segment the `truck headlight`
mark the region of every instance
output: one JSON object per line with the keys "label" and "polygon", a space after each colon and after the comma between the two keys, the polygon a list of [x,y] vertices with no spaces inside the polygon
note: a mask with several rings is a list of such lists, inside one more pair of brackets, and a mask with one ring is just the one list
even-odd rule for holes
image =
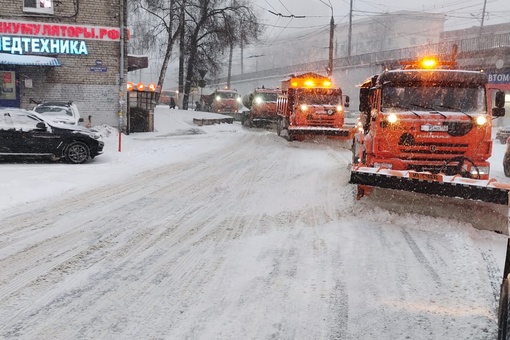
{"label": "truck headlight", "polygon": [[472,167],[471,170],[471,174],[475,176],[479,174],[478,173],[481,175],[489,174],[489,170],[490,170],[489,166],[478,166],[478,172],[477,172],[475,167]]}
{"label": "truck headlight", "polygon": [[375,168],[381,168],[392,169],[392,164],[390,163],[383,163],[375,162],[374,165]]}
{"label": "truck headlight", "polygon": [[220,96],[216,96],[215,100],[216,99],[218,101],[222,100],[221,99],[221,97]]}
{"label": "truck headlight", "polygon": [[261,97],[255,97],[254,102],[257,104],[261,104],[263,101]]}
{"label": "truck headlight", "polygon": [[398,118],[396,114],[392,113],[389,116],[388,114],[387,120],[388,122],[393,124],[393,123],[397,122]]}
{"label": "truck headlight", "polygon": [[487,122],[487,118],[483,115],[481,115],[477,117],[476,120],[477,125],[481,126],[486,124]]}
{"label": "truck headlight", "polygon": [[307,111],[308,109],[308,105],[306,104],[301,104],[300,108],[301,108],[302,111]]}

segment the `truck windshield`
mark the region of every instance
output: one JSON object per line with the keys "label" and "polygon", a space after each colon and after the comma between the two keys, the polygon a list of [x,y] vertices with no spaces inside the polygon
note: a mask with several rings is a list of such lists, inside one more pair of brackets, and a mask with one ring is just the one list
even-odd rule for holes
{"label": "truck windshield", "polygon": [[236,99],[238,96],[238,94],[234,92],[217,92],[215,96],[224,99]]}
{"label": "truck windshield", "polygon": [[416,111],[431,110],[447,112],[479,113],[485,111],[486,104],[484,99],[485,91],[484,87],[457,87],[435,86],[424,87],[402,86],[397,86],[385,85],[382,90],[382,100],[381,107],[383,111],[402,110],[418,110]]}
{"label": "truck windshield", "polygon": [[264,100],[262,101],[269,102],[276,102],[277,100],[277,93],[257,93],[256,96]]}
{"label": "truck windshield", "polygon": [[303,89],[299,92],[298,97],[298,104],[319,105],[337,105],[341,104],[341,92],[337,89],[330,89],[317,88],[313,89]]}

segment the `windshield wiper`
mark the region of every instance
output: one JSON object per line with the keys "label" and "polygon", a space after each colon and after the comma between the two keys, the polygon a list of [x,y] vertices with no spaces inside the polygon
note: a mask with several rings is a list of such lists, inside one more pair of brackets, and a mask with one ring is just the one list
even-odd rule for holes
{"label": "windshield wiper", "polygon": [[407,106],[398,104],[395,104],[388,107],[384,107],[388,109],[391,108],[398,108],[406,110],[404,111],[409,111],[411,112],[418,117],[422,117],[420,115]]}
{"label": "windshield wiper", "polygon": [[464,114],[472,119],[473,119],[473,117],[459,108],[445,105],[438,105],[438,107],[444,108],[457,111],[458,112],[460,112]]}
{"label": "windshield wiper", "polygon": [[419,104],[413,103],[410,105],[414,106],[428,110],[430,110],[434,112],[435,113],[440,114],[443,118],[447,118],[447,116],[440,112],[435,108]]}

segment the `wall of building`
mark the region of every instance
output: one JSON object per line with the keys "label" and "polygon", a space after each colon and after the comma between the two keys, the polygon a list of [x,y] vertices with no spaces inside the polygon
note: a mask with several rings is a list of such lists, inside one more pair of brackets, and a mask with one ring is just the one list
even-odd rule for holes
{"label": "wall of building", "polygon": [[[0,66],[0,70],[8,67],[16,69],[20,95],[20,107],[30,109],[35,105],[34,101],[49,100],[73,101],[77,105],[85,121],[90,116],[94,125],[106,124],[114,126],[119,125],[118,110],[125,112],[125,105],[119,106],[120,93],[126,89],[120,85],[121,74],[127,75],[127,62],[124,62],[124,72],[120,72],[121,42],[117,35],[111,39],[99,39],[99,29],[114,30],[120,35],[120,1],[97,0],[90,2],[75,1],[54,1],[54,14],[36,14],[23,12],[23,1],[3,2],[0,17],[0,37],[19,38],[31,37],[45,39],[76,40],[86,45],[87,54],[49,53],[30,53],[45,56],[56,57],[62,63],[60,67],[46,66]],[[66,31],[52,32],[47,30],[45,35],[24,35],[12,28],[1,24],[15,22],[46,25],[54,28],[59,25],[84,28],[95,28],[95,36],[89,36],[85,33],[69,36]],[[31,78],[31,86],[24,81]],[[11,51],[14,55],[20,51]]]}

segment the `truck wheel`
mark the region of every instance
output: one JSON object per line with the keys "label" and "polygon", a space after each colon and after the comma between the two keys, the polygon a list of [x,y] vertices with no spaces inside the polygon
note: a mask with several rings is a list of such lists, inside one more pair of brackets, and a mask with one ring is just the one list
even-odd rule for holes
{"label": "truck wheel", "polygon": [[280,136],[281,136],[282,126],[282,120],[279,116],[277,119],[276,126],[277,135]]}
{"label": "truck wheel", "polygon": [[509,283],[508,277],[503,280],[501,287],[499,304],[498,319],[498,340],[506,340],[510,334],[508,319],[509,313],[508,309],[509,307],[508,302],[509,294],[508,296],[509,288]]}
{"label": "truck wheel", "polygon": [[351,149],[352,155],[352,164],[355,165],[360,164],[358,163],[365,164],[366,160],[366,150],[362,151],[361,159],[359,158],[360,156],[360,148],[362,147],[358,139],[356,138],[357,137],[353,138],[353,141]]}
{"label": "truck wheel", "polygon": [[90,157],[90,149],[85,143],[76,141],[71,143],[66,147],[64,155],[67,162],[74,164],[80,164],[84,163],[88,161]]}
{"label": "truck wheel", "polygon": [[353,138],[352,147],[351,145],[352,159],[352,164],[355,165],[359,163],[359,143],[357,143],[356,138]]}
{"label": "truck wheel", "polygon": [[247,114],[243,113],[241,115],[241,124],[243,127],[246,121],[246,115]]}

